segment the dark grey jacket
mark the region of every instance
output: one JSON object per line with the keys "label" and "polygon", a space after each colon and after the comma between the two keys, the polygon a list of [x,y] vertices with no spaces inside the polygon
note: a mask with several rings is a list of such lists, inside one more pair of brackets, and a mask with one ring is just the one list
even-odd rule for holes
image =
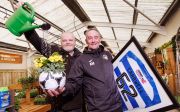
{"label": "dark grey jacket", "polygon": [[66,90],[65,90],[64,94],[75,94],[83,85],[85,100],[86,104],[89,112],[112,112],[118,108],[121,108],[120,96],[116,83],[114,79],[112,61],[111,63],[112,58],[111,54],[107,51],[104,51],[104,49],[101,45],[98,50],[88,51],[86,47],[83,53],[83,54],[76,59],[75,63],[70,71],[67,82],[65,86]]}
{"label": "dark grey jacket", "polygon": [[[53,53],[55,52],[59,52],[59,54],[61,54],[66,63],[65,70],[66,75],[68,76],[70,70],[72,65],[73,65],[75,60],[81,53],[78,49],[76,49],[75,47],[73,56],[70,56],[69,53],[62,49],[60,46],[56,45],[51,45],[44,41],[44,39],[40,38],[36,32],[35,30],[32,30],[24,33],[26,38],[40,53],[45,56],[48,57]],[[64,97],[60,97],[58,98],[62,101],[59,101],[57,105],[61,108],[61,105],[63,110],[69,110],[78,109],[82,107],[82,92],[81,90],[74,96],[69,96],[71,95]]]}

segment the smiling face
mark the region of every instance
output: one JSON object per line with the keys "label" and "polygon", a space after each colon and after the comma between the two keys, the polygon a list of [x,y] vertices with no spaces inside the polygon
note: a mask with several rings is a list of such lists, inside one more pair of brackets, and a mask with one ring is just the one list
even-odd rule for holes
{"label": "smiling face", "polygon": [[76,43],[75,38],[73,34],[68,32],[66,32],[62,34],[61,37],[61,45],[64,50],[68,52],[72,52],[74,50],[75,46]]}
{"label": "smiling face", "polygon": [[99,32],[93,29],[86,31],[85,36],[86,34],[86,42],[88,46],[88,49],[98,49],[101,41],[101,37]]}

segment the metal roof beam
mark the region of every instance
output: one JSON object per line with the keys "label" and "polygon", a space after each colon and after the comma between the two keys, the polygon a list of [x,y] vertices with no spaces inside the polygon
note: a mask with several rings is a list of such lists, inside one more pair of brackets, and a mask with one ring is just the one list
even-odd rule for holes
{"label": "metal roof beam", "polygon": [[135,29],[146,30],[152,31],[163,35],[167,35],[167,32],[166,32],[164,27],[162,25],[161,27],[149,25],[136,25],[130,24],[116,23],[101,22],[84,22],[83,24],[86,26],[90,26],[91,24],[91,26],[106,27],[122,28],[131,29],[131,28]]}
{"label": "metal roof beam", "polygon": [[27,52],[28,48],[15,45],[2,42],[0,42],[0,48],[5,48],[15,50]]}
{"label": "metal roof beam", "polygon": [[93,22],[87,21],[89,22],[85,22],[80,24],[75,27],[77,28],[72,28],[66,31],[73,32],[87,26],[92,26],[107,27],[122,28],[130,29],[134,28],[132,29],[147,30],[152,31],[163,35],[167,35],[167,32],[166,32],[164,27],[162,26],[159,27],[150,25],[135,25],[131,24],[117,23],[100,22],[99,22]]}
{"label": "metal roof beam", "polygon": [[[105,0],[102,0],[103,5],[108,18],[109,22],[112,23],[108,9],[106,4]],[[117,39],[114,28],[112,26],[112,30],[115,40]],[[116,43],[118,47],[119,49],[119,44],[117,43]]]}
{"label": "metal roof beam", "polygon": [[67,30],[69,32],[73,32],[82,28],[86,26],[82,23],[78,25],[76,25],[76,26],[72,28]]}
{"label": "metal roof beam", "polygon": [[14,11],[16,10],[13,4],[14,0],[9,0],[12,7]]}
{"label": "metal roof beam", "polygon": [[0,22],[0,27],[7,29],[6,28],[6,27],[4,23]]}
{"label": "metal roof beam", "polygon": [[[123,44],[128,42],[130,40],[119,40],[109,39],[103,38],[100,40],[104,41],[113,42],[123,43]],[[148,46],[149,44],[150,43],[144,42],[139,41],[140,44],[143,45]]]}
{"label": "metal roof beam", "polygon": [[[133,19],[132,24],[134,24],[135,25],[137,21],[138,14],[137,10],[134,9],[133,15]],[[137,7],[138,1],[139,0],[135,0],[135,7]],[[133,35],[133,29],[131,29],[131,38]]]}
{"label": "metal roof beam", "polygon": [[77,16],[75,17],[78,17],[81,22],[90,21],[92,21],[90,19],[83,9],[77,1],[78,0],[62,0],[63,3]]}
{"label": "metal roof beam", "polygon": [[160,26],[158,24],[145,14],[143,12],[136,8],[136,7],[126,0],[123,0],[123,1],[133,8],[139,13],[141,14],[146,18],[157,26]]}
{"label": "metal roof beam", "polygon": [[[133,18],[133,24],[136,24],[138,15],[138,11],[134,9]],[[135,6],[136,8],[138,4],[138,0],[135,0]]]}
{"label": "metal roof beam", "polygon": [[61,32],[64,32],[65,30],[56,25],[50,21],[39,14],[35,12],[35,16],[39,19],[49,24],[56,29]]}

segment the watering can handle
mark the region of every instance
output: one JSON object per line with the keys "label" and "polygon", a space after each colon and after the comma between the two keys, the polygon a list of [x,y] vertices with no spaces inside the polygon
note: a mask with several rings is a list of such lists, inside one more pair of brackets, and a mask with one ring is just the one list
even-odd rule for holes
{"label": "watering can handle", "polygon": [[28,11],[30,14],[31,12],[31,18],[33,19],[35,14],[34,9],[29,3],[25,2],[23,2],[25,3],[21,6]]}

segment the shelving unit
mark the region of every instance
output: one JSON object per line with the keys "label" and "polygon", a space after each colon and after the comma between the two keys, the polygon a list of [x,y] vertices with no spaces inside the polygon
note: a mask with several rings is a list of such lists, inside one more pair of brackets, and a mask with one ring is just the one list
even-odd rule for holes
{"label": "shelving unit", "polygon": [[[50,104],[40,105],[34,105],[34,103],[33,99],[30,98],[30,89],[26,89],[26,97],[24,102],[20,103],[20,107],[21,107],[19,110],[19,112],[45,112],[50,110],[51,109],[51,105]],[[15,96],[14,90],[22,90],[22,85],[20,84],[14,84],[10,86],[9,85],[9,90],[12,90],[12,96],[11,94],[12,98],[12,106],[14,103],[14,94]],[[36,82],[32,84],[32,87],[39,87],[39,83],[37,82]],[[10,107],[8,107],[11,109],[14,109]],[[13,112],[15,111],[11,111],[9,112]]]}

